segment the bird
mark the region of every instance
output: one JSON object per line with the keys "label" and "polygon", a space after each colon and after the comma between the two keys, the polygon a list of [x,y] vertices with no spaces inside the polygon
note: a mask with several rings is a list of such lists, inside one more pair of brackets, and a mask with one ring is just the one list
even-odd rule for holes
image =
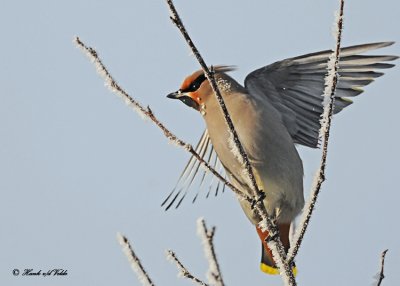
{"label": "bird", "polygon": [[[243,86],[228,74],[234,70],[233,66],[214,66],[214,76],[240,141],[248,157],[258,186],[264,193],[263,202],[269,215],[274,219],[279,230],[280,238],[286,252],[290,249],[290,229],[293,221],[301,212],[304,206],[303,181],[303,164],[297,149],[297,144],[312,148],[318,148],[320,144],[319,132],[321,115],[323,111],[323,101],[324,79],[327,73],[327,62],[333,51],[325,50],[278,61],[250,72],[246,77]],[[211,86],[203,71],[199,70],[186,77],[178,90],[167,95],[171,99],[177,99],[200,113],[206,123],[206,128],[196,148],[201,157],[214,167],[224,170],[224,175],[234,186],[247,195],[251,195],[251,185],[243,170],[243,165],[237,155],[224,116]],[[397,60],[398,56],[382,55],[360,55],[367,52],[392,45],[395,42],[377,42],[341,48],[338,73],[339,77],[335,95],[333,111],[335,115],[353,103],[352,98],[364,92],[362,88],[384,74],[380,70],[391,68],[395,65],[387,62]],[[280,274],[265,239],[269,236],[268,231],[262,231],[259,225],[261,218],[253,211],[250,203],[245,200],[238,200],[248,220],[255,226],[261,241],[262,252],[260,270],[268,274]],[[186,166],[178,182],[181,186],[174,189],[165,200],[162,205],[168,209],[177,201],[179,207],[193,181],[199,174],[199,163],[192,157]],[[206,173],[202,174],[201,185]],[[293,272],[298,272],[294,265]]]}

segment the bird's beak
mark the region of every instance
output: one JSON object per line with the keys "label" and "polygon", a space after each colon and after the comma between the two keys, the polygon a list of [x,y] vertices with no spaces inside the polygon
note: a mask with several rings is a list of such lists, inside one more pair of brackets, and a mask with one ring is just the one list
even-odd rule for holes
{"label": "bird's beak", "polygon": [[167,98],[174,99],[179,99],[179,97],[180,97],[184,94],[179,90],[175,92],[173,92],[167,95]]}
{"label": "bird's beak", "polygon": [[193,108],[197,110],[200,110],[200,106],[198,102],[191,97],[186,93],[181,91],[182,90],[177,90],[179,91],[173,92],[167,95],[167,98],[174,99],[178,99],[188,106]]}

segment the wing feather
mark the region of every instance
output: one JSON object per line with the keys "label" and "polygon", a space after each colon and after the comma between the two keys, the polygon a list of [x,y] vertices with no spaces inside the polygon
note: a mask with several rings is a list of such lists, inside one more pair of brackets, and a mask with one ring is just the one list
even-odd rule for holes
{"label": "wing feather", "polygon": [[[201,163],[194,157],[192,155],[182,172],[175,186],[165,200],[160,204],[167,210],[173,207],[178,208],[184,200],[191,189],[197,189],[197,192],[193,198],[192,202],[195,202],[200,192],[205,188],[207,188],[208,193],[206,197],[208,197],[210,192],[214,190],[217,194],[222,183],[214,180],[214,176],[207,171],[201,168]],[[220,174],[225,177],[225,173],[212,145],[206,129],[202,135],[195,149],[202,159],[204,159],[209,165],[215,169],[219,169]]]}
{"label": "wing feather", "polygon": [[[280,114],[283,122],[291,135],[295,143],[314,148],[318,147],[319,142],[320,116],[323,110],[322,101],[323,101],[324,79],[327,72],[327,62],[332,52],[328,50],[304,55],[277,62],[254,71],[245,78],[245,86],[250,94],[258,94],[270,102]],[[398,56],[384,55],[359,55],[363,53],[392,45],[395,42],[380,42],[348,47],[341,50],[341,57],[339,63],[339,79],[335,96],[334,113],[338,113],[353,102],[347,97],[354,97],[363,92],[362,88],[384,74],[375,70],[390,68],[395,65],[385,62],[396,60]]]}

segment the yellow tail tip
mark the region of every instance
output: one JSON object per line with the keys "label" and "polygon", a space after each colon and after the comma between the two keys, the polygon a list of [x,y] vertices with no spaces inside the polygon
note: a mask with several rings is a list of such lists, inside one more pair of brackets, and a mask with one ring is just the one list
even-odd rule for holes
{"label": "yellow tail tip", "polygon": [[[260,270],[265,273],[271,275],[278,275],[280,274],[279,269],[265,264],[263,263],[261,263],[260,266]],[[292,269],[294,276],[296,276],[298,271],[296,266],[295,265]]]}

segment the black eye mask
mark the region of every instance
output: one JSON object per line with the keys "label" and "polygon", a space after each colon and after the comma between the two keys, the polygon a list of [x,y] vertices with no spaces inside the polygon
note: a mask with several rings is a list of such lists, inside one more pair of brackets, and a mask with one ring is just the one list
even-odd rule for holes
{"label": "black eye mask", "polygon": [[201,74],[186,88],[180,91],[183,92],[193,92],[195,91],[201,86],[202,82],[206,80],[206,78],[204,74]]}

